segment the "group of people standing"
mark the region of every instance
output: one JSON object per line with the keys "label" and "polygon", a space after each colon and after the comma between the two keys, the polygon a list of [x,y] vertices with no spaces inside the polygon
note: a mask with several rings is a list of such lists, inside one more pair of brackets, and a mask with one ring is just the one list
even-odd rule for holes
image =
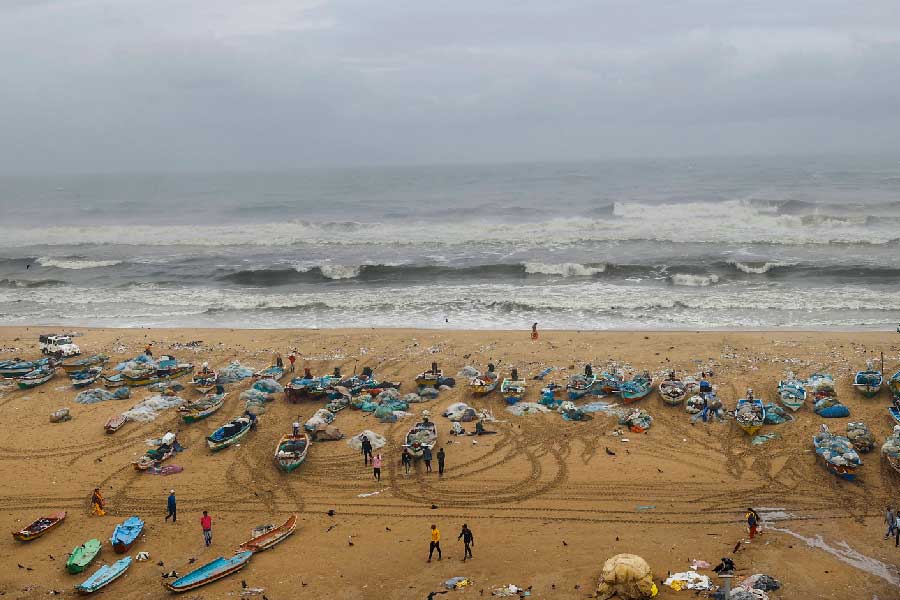
{"label": "group of people standing", "polygon": [[[373,470],[373,476],[377,482],[381,480],[381,469],[383,465],[383,458],[381,454],[374,454],[372,444],[368,437],[364,435],[361,438],[361,452],[364,457],[364,465],[368,467],[370,460]],[[426,473],[433,472],[432,465],[432,461],[434,456],[431,448],[424,447],[422,456]],[[405,474],[408,475],[412,466],[412,457],[407,448],[404,448],[401,457],[401,463],[405,470]],[[439,476],[444,475],[446,454],[442,446],[436,454]]]}

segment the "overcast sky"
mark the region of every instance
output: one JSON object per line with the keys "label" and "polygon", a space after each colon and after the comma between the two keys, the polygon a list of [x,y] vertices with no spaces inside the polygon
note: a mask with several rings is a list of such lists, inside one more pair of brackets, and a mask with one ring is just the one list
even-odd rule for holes
{"label": "overcast sky", "polygon": [[589,159],[606,157],[829,152],[900,153],[900,7],[897,0],[612,0],[343,0],[0,0],[0,172],[248,169],[379,163],[425,163]]}

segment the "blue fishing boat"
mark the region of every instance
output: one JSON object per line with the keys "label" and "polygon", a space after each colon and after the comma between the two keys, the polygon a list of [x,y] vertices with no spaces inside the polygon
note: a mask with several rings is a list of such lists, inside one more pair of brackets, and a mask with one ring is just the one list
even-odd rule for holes
{"label": "blue fishing boat", "polygon": [[131,565],[132,561],[132,557],[125,557],[112,564],[102,566],[83,582],[73,587],[76,591],[82,594],[90,594],[104,587],[123,575]]}
{"label": "blue fishing boat", "polygon": [[235,418],[213,432],[207,439],[209,448],[213,451],[218,451],[236,443],[244,437],[256,424],[256,418],[249,415],[244,415]]}
{"label": "blue fishing boat", "polygon": [[340,375],[337,369],[334,375],[319,377],[313,377],[308,367],[304,372],[303,376],[294,378],[284,388],[285,395],[288,402],[295,403],[299,402],[305,399],[315,400],[324,398],[332,387],[340,383]]}
{"label": "blue fishing boat", "polygon": [[132,516],[116,526],[112,535],[110,542],[115,552],[119,554],[123,554],[129,551],[140,535],[144,526],[144,521],[136,516]]}
{"label": "blue fishing boat", "polygon": [[92,367],[79,371],[69,372],[68,374],[74,388],[83,388],[88,386],[95,382],[99,378],[103,371],[103,367]]}
{"label": "blue fishing boat", "polygon": [[874,397],[880,391],[883,384],[883,376],[882,372],[874,369],[872,361],[868,361],[866,370],[858,371],[855,376],[853,386],[864,396],[868,398]]}
{"label": "blue fishing boat", "polygon": [[623,383],[623,377],[617,373],[603,372],[595,383],[593,390],[593,394],[600,397],[611,395],[619,393],[621,387]]}
{"label": "blue fishing boat", "polygon": [[284,368],[276,365],[272,365],[255,373],[254,376],[255,379],[273,379],[277,381],[283,377],[285,372]]}
{"label": "blue fishing boat", "polygon": [[570,377],[566,387],[568,397],[571,401],[583,398],[586,394],[591,393],[595,384],[596,384],[597,378],[593,373],[591,365],[585,365],[583,374],[576,374]]}
{"label": "blue fishing boat", "polygon": [[826,469],[840,478],[853,481],[856,477],[856,472],[861,463],[858,453],[848,438],[830,433],[827,426],[823,424],[819,433],[814,436],[813,442],[817,458],[822,460]]}
{"label": "blue fishing boat", "polygon": [[794,411],[802,407],[805,402],[807,395],[805,384],[803,381],[796,379],[793,373],[788,373],[788,379],[779,381],[777,388],[777,392],[781,403],[786,407]]}
{"label": "blue fishing boat", "polygon": [[766,412],[762,400],[754,397],[752,389],[748,389],[746,397],[738,400],[734,415],[737,424],[744,432],[751,436],[756,435],[765,422]]}
{"label": "blue fishing boat", "polygon": [[524,398],[526,387],[526,381],[519,378],[517,369],[511,369],[511,377],[503,380],[501,384],[501,392],[507,404],[513,405],[520,401]]}
{"label": "blue fishing boat", "polygon": [[0,362],[0,377],[5,378],[12,378],[21,377],[39,369],[49,368],[51,365],[51,358],[44,358],[36,361],[27,361],[19,359],[8,360]]}
{"label": "blue fishing boat", "polygon": [[893,374],[888,383],[888,386],[892,396],[892,401],[900,403],[900,371],[898,371]]}
{"label": "blue fishing boat", "polygon": [[253,551],[242,551],[229,558],[220,557],[202,566],[171,582],[165,584],[168,589],[174,592],[185,592],[202,586],[227,576],[243,568],[253,555]]}
{"label": "blue fishing boat", "polygon": [[898,424],[900,424],[900,409],[896,406],[892,406],[887,409],[890,415],[894,420]]}
{"label": "blue fishing boat", "polygon": [[631,403],[646,397],[652,389],[652,379],[648,372],[644,372],[643,374],[637,375],[630,380],[621,384],[619,389],[619,393],[622,399],[623,403]]}

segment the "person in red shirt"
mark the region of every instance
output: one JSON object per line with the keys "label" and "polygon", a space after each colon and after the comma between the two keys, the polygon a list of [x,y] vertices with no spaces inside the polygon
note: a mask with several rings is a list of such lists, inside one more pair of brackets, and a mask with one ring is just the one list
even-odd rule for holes
{"label": "person in red shirt", "polygon": [[212,539],[211,528],[212,524],[212,520],[207,511],[204,509],[200,522],[204,537],[206,546],[210,546]]}
{"label": "person in red shirt", "polygon": [[293,373],[295,369],[295,365],[296,357],[294,352],[293,351],[289,354],[288,358],[290,365],[290,372]]}

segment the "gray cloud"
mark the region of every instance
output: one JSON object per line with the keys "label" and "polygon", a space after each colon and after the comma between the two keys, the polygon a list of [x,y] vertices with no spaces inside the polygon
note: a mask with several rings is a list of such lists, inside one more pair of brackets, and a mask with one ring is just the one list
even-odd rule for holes
{"label": "gray cloud", "polygon": [[4,172],[264,168],[335,164],[530,160],[759,152],[896,152],[900,145],[900,12],[893,1],[850,3],[827,0],[733,3],[708,0],[660,1],[424,2],[418,1],[212,0],[8,0],[0,5],[0,169]]}

